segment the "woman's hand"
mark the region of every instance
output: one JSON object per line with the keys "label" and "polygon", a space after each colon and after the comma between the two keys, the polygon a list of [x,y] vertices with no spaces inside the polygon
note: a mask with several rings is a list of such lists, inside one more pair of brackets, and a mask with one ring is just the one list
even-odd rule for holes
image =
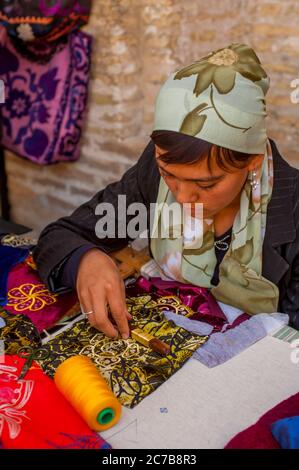
{"label": "woman's hand", "polygon": [[[81,306],[84,312],[93,312],[88,315],[90,324],[111,338],[118,336],[117,327],[123,339],[129,338],[129,330],[128,321],[132,318],[127,309],[125,297],[125,287],[119,271],[113,260],[106,254],[95,248],[90,250],[84,254],[80,261],[78,271],[76,285],[77,292]],[[111,313],[116,325],[109,320],[108,315],[107,305],[109,305]]]}

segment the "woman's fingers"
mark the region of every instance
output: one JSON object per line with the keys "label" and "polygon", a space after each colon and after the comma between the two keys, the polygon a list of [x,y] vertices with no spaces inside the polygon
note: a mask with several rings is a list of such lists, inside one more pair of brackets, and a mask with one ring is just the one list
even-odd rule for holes
{"label": "woman's fingers", "polygon": [[85,314],[87,313],[88,315],[87,314],[88,318],[90,316],[90,312],[93,312],[91,300],[89,294],[87,290],[85,291],[77,291],[78,296],[81,309],[82,313]]}
{"label": "woman's fingers", "polygon": [[129,312],[127,308],[126,301],[126,296],[125,285],[122,279],[120,279],[120,285],[122,293],[123,300],[125,307],[125,313],[128,320],[132,320],[132,316]]}
{"label": "woman's fingers", "polygon": [[94,327],[101,331],[106,335],[111,338],[118,338],[118,332],[114,325],[111,322],[108,316],[107,304],[106,295],[104,291],[101,292],[97,289],[92,289],[90,292],[91,295],[94,313]]}
{"label": "woman's fingers", "polygon": [[[80,262],[77,278],[77,290],[80,302],[84,311],[88,313],[92,311],[88,316],[90,324],[110,337],[118,337],[118,330],[122,337],[126,339],[129,337],[129,329],[128,320],[133,319],[127,310],[124,284],[117,267],[112,259],[107,255],[97,250],[91,250],[85,254]],[[109,318],[106,305],[109,304],[112,318]]]}
{"label": "woman's fingers", "polygon": [[113,326],[108,317],[106,306],[105,296],[104,292],[99,295],[99,289],[91,289],[84,292],[78,293],[78,295],[81,307],[83,313],[88,313],[87,318],[90,324],[94,327],[101,331],[108,336],[115,339],[118,335],[117,329]]}
{"label": "woman's fingers", "polygon": [[95,326],[96,323],[94,310],[92,305],[92,301],[91,297],[88,292],[86,292],[82,293],[78,292],[78,295],[82,313],[86,315],[86,317],[91,325],[91,326]]}
{"label": "woman's fingers", "polygon": [[112,286],[107,286],[106,289],[107,300],[109,304],[112,316],[123,339],[127,339],[130,334],[128,322],[128,314],[124,294],[122,290],[121,282],[119,282],[114,284],[112,289]]}

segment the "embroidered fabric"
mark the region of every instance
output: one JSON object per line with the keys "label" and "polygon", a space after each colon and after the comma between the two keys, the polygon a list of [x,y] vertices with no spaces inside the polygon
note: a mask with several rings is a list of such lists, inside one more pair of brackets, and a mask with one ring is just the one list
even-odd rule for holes
{"label": "embroidered fabric", "polygon": [[39,332],[52,326],[63,317],[67,315],[72,308],[79,302],[75,291],[63,294],[59,294],[50,292],[41,280],[39,276],[30,254],[23,263],[19,263],[12,268],[8,274],[7,289],[7,300],[4,308],[12,314],[21,314],[31,319]]}
{"label": "embroidered fabric", "polygon": [[69,449],[73,448],[86,449],[110,449],[110,445],[102,439],[100,435],[91,431],[74,409],[58,390],[53,382],[45,375],[37,364],[33,362],[31,369],[28,371],[24,380],[17,379],[26,360],[14,355],[1,355],[0,360],[0,438],[4,448],[13,449],[39,449],[56,448]]}
{"label": "embroidered fabric", "polygon": [[31,320],[20,315],[12,315],[0,307],[0,340],[3,347],[2,353],[11,354],[15,354],[21,346],[30,346],[34,348],[40,346],[41,342],[41,339],[36,329]]}
{"label": "embroidered fabric", "polygon": [[126,340],[120,339],[112,340],[89,325],[86,320],[80,320],[67,330],[59,334],[44,345],[49,352],[49,358],[39,362],[46,373],[52,377],[59,364],[69,357],[78,354],[86,355],[91,358],[107,381],[113,392],[124,406],[133,408],[171,376],[191,357],[195,350],[207,341],[208,336],[201,336],[190,333],[184,329],[178,327],[172,322],[165,320],[163,310],[168,308],[175,312],[189,314],[188,308],[182,305],[179,299],[174,296],[162,297],[154,301],[150,295],[141,295],[141,296],[127,298],[127,306],[133,318],[134,325],[170,345],[170,353],[166,356],[162,356],[131,338]]}

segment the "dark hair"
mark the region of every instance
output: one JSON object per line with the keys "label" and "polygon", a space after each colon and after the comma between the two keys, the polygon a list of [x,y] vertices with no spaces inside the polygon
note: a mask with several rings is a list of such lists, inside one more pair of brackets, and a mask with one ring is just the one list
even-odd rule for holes
{"label": "dark hair", "polygon": [[215,149],[215,153],[214,153],[217,165],[224,170],[230,172],[232,167],[239,168],[239,169],[243,168],[248,164],[250,159],[253,155],[251,154],[239,152],[213,144],[199,138],[173,131],[165,131],[153,131],[151,138],[157,146],[166,151],[159,159],[166,163],[173,163],[192,164],[201,161],[207,158],[208,167],[211,172],[211,161],[213,148]]}

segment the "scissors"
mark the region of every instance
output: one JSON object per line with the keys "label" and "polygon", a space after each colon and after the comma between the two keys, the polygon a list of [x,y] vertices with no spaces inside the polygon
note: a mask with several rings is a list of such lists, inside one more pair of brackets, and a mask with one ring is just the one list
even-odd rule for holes
{"label": "scissors", "polygon": [[43,360],[49,357],[49,352],[47,349],[43,348],[39,348],[33,349],[32,347],[28,346],[24,346],[20,348],[19,347],[17,354],[18,354],[20,358],[22,358],[26,359],[22,369],[18,378],[18,380],[22,380],[26,374],[30,369],[34,360]]}

